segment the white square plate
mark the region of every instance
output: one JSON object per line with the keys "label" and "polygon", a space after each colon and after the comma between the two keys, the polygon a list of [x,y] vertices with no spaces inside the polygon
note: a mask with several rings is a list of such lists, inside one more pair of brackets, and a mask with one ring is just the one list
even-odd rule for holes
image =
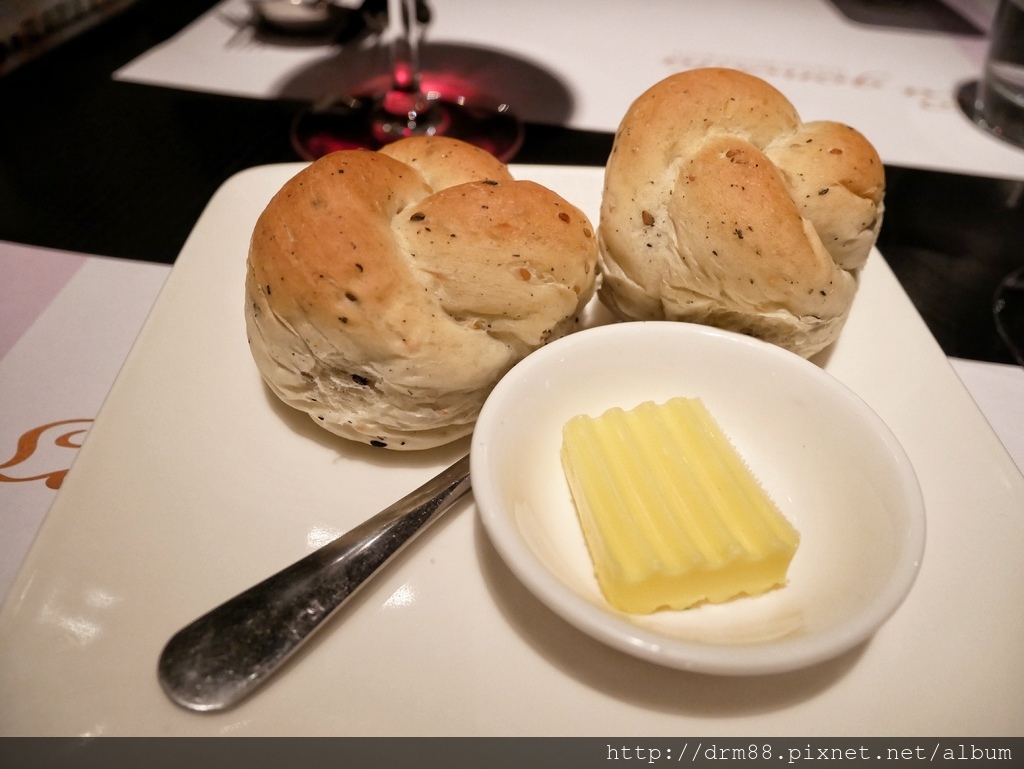
{"label": "white square plate", "polygon": [[[384,507],[469,450],[467,442],[417,455],[381,452],[344,443],[280,404],[265,390],[248,353],[242,311],[245,259],[252,226],[269,198],[300,165],[252,168],[230,179],[212,199],[185,246],[47,519],[0,616],[0,733],[8,735],[797,735],[1006,735],[1024,732],[1024,558],[1024,482],[878,252],[872,255],[843,337],[817,361],[864,399],[885,421],[907,451],[922,485],[929,522],[924,566],[906,602],[871,641],[828,663],[786,675],[728,679],[675,671],[626,656],[584,635],[544,608],[508,571],[483,532],[471,502],[462,502],[391,565],[265,690],[232,711],[203,715],[186,712],[165,699],[156,680],[156,658],[167,639],[185,623]],[[603,172],[600,168],[513,166],[515,177],[545,183],[597,220]]]}

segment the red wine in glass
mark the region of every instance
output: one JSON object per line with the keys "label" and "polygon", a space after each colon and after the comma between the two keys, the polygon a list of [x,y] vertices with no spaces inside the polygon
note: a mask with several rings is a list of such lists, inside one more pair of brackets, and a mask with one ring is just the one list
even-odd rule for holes
{"label": "red wine in glass", "polygon": [[388,143],[408,136],[441,135],[459,139],[483,148],[503,161],[510,160],[522,143],[523,125],[508,106],[472,91],[460,77],[443,72],[425,73],[420,70],[419,53],[420,36],[428,20],[415,0],[388,0],[388,20],[384,31],[389,37],[391,71],[385,83],[367,86],[352,93],[331,98],[300,113],[292,126],[292,143],[297,153],[306,160],[314,160],[333,151],[358,148],[378,149]]}

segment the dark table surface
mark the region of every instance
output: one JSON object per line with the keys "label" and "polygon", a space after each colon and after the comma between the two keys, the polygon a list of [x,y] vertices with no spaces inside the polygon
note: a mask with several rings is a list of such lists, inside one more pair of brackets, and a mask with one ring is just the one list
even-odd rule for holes
{"label": "dark table surface", "polygon": [[[127,10],[0,77],[0,240],[127,259],[173,263],[191,229],[216,189],[234,173],[256,165],[299,160],[289,141],[289,124],[305,104],[286,100],[249,99],[114,81],[111,73],[175,33],[214,4],[217,0],[141,0]],[[887,165],[886,215],[877,245],[947,355],[1010,364],[1012,359],[996,332],[991,311],[993,294],[1001,277],[1024,264],[1024,183]],[[528,123],[524,144],[512,162],[603,166],[610,150],[613,135]]]}

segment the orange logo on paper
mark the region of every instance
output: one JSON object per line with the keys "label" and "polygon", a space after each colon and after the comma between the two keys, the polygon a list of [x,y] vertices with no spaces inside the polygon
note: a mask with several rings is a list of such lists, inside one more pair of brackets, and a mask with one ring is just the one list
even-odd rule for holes
{"label": "orange logo on paper", "polygon": [[[0,471],[5,471],[23,464],[33,457],[39,462],[40,456],[50,446],[75,449],[81,448],[83,437],[88,428],[83,426],[76,429],[66,430],[68,425],[89,425],[93,419],[72,419],[50,423],[31,429],[19,437],[14,457],[0,465]],[[65,468],[24,477],[14,477],[0,472],[0,482],[22,482],[44,480],[46,486],[52,489],[59,489],[69,469]],[[45,442],[54,433],[58,433],[49,444]],[[50,457],[43,457],[41,461],[48,461]]]}

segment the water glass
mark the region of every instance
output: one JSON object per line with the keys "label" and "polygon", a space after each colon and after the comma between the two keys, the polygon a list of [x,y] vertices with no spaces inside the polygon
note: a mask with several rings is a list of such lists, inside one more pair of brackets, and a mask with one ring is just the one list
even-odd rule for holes
{"label": "water glass", "polygon": [[964,106],[968,115],[980,126],[991,133],[1020,147],[1024,147],[1024,0],[1000,0],[991,29],[990,44],[982,77],[974,89],[973,101]]}

